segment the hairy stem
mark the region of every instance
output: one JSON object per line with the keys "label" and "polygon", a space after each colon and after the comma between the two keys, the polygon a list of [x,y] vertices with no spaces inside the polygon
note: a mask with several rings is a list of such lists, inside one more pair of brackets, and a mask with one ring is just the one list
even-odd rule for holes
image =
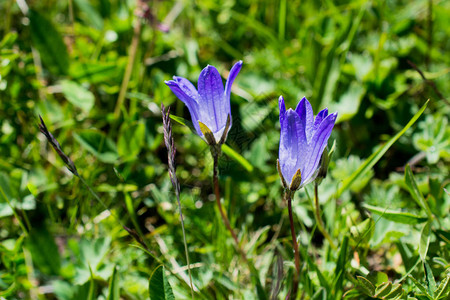
{"label": "hairy stem", "polygon": [[228,218],[221,203],[220,198],[220,193],[218,177],[218,159],[220,155],[220,146],[211,146],[211,152],[213,157],[214,163],[213,177],[214,191],[216,199],[217,204],[223,221],[227,229],[233,237],[237,251],[241,254],[242,258],[246,261],[248,260],[245,254],[240,247],[238,238],[231,226]]}
{"label": "hairy stem", "polygon": [[315,213],[315,217],[317,224],[318,228],[322,234],[328,241],[331,247],[335,250],[337,249],[337,248],[328,232],[326,230],[324,226],[323,221],[321,217],[319,202],[318,191],[318,185],[316,182],[314,185],[314,196],[315,210],[314,208]]}
{"label": "hairy stem", "polygon": [[285,200],[286,200],[288,204],[288,208],[290,224],[291,233],[293,249],[294,249],[294,255],[296,272],[294,274],[293,284],[291,294],[291,298],[295,300],[297,295],[299,282],[300,266],[300,257],[297,240],[295,230],[293,218],[292,207],[292,198],[293,192],[289,191],[291,190],[286,190],[285,193]]}

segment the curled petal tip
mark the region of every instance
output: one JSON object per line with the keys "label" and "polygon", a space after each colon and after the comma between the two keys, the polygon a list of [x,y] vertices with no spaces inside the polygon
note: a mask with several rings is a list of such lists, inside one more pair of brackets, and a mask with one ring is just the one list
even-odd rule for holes
{"label": "curled petal tip", "polygon": [[329,117],[335,120],[337,119],[338,113],[337,111],[329,115]]}

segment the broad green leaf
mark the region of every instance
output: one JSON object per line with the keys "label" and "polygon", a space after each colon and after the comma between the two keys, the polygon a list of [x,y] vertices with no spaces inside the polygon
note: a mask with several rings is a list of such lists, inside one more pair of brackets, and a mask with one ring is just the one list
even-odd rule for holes
{"label": "broad green leaf", "polygon": [[81,85],[73,81],[63,80],[61,84],[62,91],[68,101],[87,112],[91,110],[95,103],[95,98],[92,92],[85,88]]}
{"label": "broad green leaf", "polygon": [[365,293],[369,296],[374,296],[375,292],[375,286],[368,280],[364,277],[360,276],[357,276],[357,278],[359,286],[363,291]]}
{"label": "broad green leaf", "polygon": [[29,25],[32,40],[34,45],[39,52],[44,65],[52,72],[59,74],[66,74],[70,63],[68,52],[63,40],[61,36],[54,25],[41,14],[33,10],[29,10],[30,27]]}
{"label": "broad green leaf", "polygon": [[330,106],[330,111],[339,111],[339,117],[337,121],[340,123],[351,119],[358,111],[362,99],[366,92],[366,90],[361,83],[354,81],[350,85],[347,91],[340,97],[339,102]]}
{"label": "broad green leaf", "polygon": [[373,285],[377,287],[378,286],[389,281],[387,274],[383,272],[373,271],[371,271],[366,277],[366,279],[370,281]]}
{"label": "broad green leaf", "polygon": [[424,261],[425,279],[426,277],[427,288],[428,294],[432,297],[434,297],[434,293],[436,289],[436,284],[434,276],[430,266],[429,265],[426,261]]}
{"label": "broad green leaf", "polygon": [[413,125],[422,114],[426,108],[429,101],[428,99],[427,101],[421,108],[412,118],[402,130],[400,131],[393,137],[383,146],[381,147],[370,156],[352,175],[344,181],[342,185],[338,190],[336,194],[337,198],[352,185],[352,183],[365,174],[370,171],[373,167],[396,141]]}
{"label": "broad green leaf", "polygon": [[390,282],[385,282],[376,287],[375,297],[379,297],[381,298],[387,296],[390,292],[392,288],[392,283]]}
{"label": "broad green leaf", "polygon": [[402,284],[394,284],[391,289],[390,293],[386,296],[386,299],[399,299],[396,297],[401,297],[403,293],[403,289],[401,285]]}
{"label": "broad green leaf", "polygon": [[118,159],[118,155],[117,151],[116,146],[113,141],[106,136],[103,132],[93,129],[80,130],[77,134],[74,134],[74,138],[87,150],[90,152],[100,160],[106,163],[115,163]]}
{"label": "broad green leaf", "polygon": [[74,279],[75,284],[82,285],[88,282],[92,277],[97,278],[101,278],[106,281],[113,274],[113,266],[111,265],[106,266],[103,260],[110,248],[111,238],[108,236],[93,240],[81,239],[77,244],[79,251],[78,263],[76,267],[76,275]]}
{"label": "broad green leaf", "polygon": [[409,165],[410,164],[408,164],[405,169],[405,181],[411,194],[413,198],[420,207],[425,211],[429,218],[431,218],[432,214],[430,209],[425,199],[419,189],[416,182],[413,174]]}
{"label": "broad green leaf", "polygon": [[60,300],[70,300],[74,299],[75,294],[76,286],[65,281],[60,280],[56,280],[52,282],[52,286],[54,291],[55,296]]}
{"label": "broad green leaf", "polygon": [[165,270],[163,265],[161,265],[156,268],[151,276],[149,283],[149,288],[150,300],[175,300],[172,289],[169,283],[165,274]]}
{"label": "broad green leaf", "polygon": [[108,291],[108,295],[107,300],[118,300],[120,299],[120,295],[119,278],[117,270],[117,266],[115,266],[114,269],[113,273],[110,279]]}
{"label": "broad green leaf", "polygon": [[119,133],[119,137],[117,145],[118,153],[124,160],[137,159],[137,157],[140,152],[145,141],[145,125],[140,122],[130,124],[124,123],[121,127]]}
{"label": "broad green leaf", "polygon": [[366,204],[362,205],[367,209],[373,213],[377,214],[386,219],[395,222],[405,224],[417,224],[422,223],[428,220],[428,218],[415,215],[411,213],[396,211],[373,206]]}
{"label": "broad green leaf", "polygon": [[424,226],[422,229],[420,238],[419,247],[419,253],[422,260],[423,261],[425,261],[429,245],[431,236],[430,234],[431,232],[431,221],[428,221]]}
{"label": "broad green leaf", "polygon": [[170,118],[180,124],[189,128],[193,133],[197,134],[196,130],[191,121],[185,119],[181,117],[176,116],[172,114],[170,114]]}

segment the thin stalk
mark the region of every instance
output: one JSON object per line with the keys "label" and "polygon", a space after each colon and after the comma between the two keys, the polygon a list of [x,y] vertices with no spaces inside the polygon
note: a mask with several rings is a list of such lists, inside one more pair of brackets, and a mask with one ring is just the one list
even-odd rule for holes
{"label": "thin stalk", "polygon": [[327,239],[331,247],[335,250],[337,249],[337,248],[328,232],[326,230],[324,226],[323,221],[321,217],[319,202],[318,191],[318,185],[316,182],[314,185],[314,193],[315,213],[315,217],[317,224],[318,227],[323,236]]}
{"label": "thin stalk", "polygon": [[190,263],[188,250],[186,236],[182,211],[181,207],[180,194],[180,188],[178,184],[175,189],[176,191],[177,200],[179,209],[179,212],[181,224],[182,229],[184,246],[185,250],[185,254],[187,262],[187,265],[190,283],[191,293],[192,300],[193,298],[194,300],[193,280],[192,279]]}
{"label": "thin stalk", "polygon": [[91,187],[84,179],[81,175],[78,174],[77,176],[80,180],[86,187],[91,194],[111,215],[122,227],[125,230],[140,244],[147,250],[150,251],[148,247],[145,243],[142,237],[136,231],[132,230],[125,226],[123,222],[115,215],[113,213],[103,201]]}
{"label": "thin stalk", "polygon": [[433,0],[428,0],[428,6],[427,23],[428,30],[427,43],[427,51],[425,59],[426,67],[428,71],[430,70],[431,58],[432,47],[433,41],[433,21],[432,17],[433,13]]}
{"label": "thin stalk", "polygon": [[295,271],[294,276],[291,297],[292,295],[292,299],[296,299],[297,294],[298,290],[299,281],[300,267],[300,257],[297,240],[295,230],[292,209],[292,198],[293,192],[289,190],[286,190],[284,196],[288,204],[288,208],[290,224],[291,235],[292,239],[292,243],[294,251],[294,255],[296,272]]}
{"label": "thin stalk", "polygon": [[142,22],[140,18],[138,18],[134,30],[132,41],[130,46],[130,50],[127,64],[124,76],[120,90],[118,98],[114,112],[114,115],[117,119],[120,115],[120,113],[125,97],[126,93],[133,69],[138,46],[141,32],[141,28]]}
{"label": "thin stalk", "polygon": [[189,277],[191,294],[192,299],[194,299],[194,290],[192,277],[191,272],[191,267],[189,257],[187,242],[181,203],[180,198],[180,184],[176,175],[176,159],[175,161],[176,149],[172,133],[172,129],[170,117],[170,108],[166,111],[164,106],[165,105],[161,104],[161,108],[163,123],[164,136],[164,140],[168,153],[168,169],[170,178],[174,189],[176,194],[179,211],[180,220],[182,229],[183,239],[186,259]]}

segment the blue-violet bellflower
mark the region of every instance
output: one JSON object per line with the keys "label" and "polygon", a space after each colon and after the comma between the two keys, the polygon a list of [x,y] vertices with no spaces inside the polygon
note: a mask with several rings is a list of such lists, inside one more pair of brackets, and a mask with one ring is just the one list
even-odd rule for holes
{"label": "blue-violet bellflower", "polygon": [[172,91],[187,107],[190,113],[193,125],[198,135],[204,139],[210,145],[218,145],[224,142],[231,126],[231,116],[230,99],[231,87],[241,68],[243,63],[239,60],[231,69],[224,89],[222,79],[217,69],[213,66],[209,65],[202,70],[199,76],[198,83],[198,91],[190,81],[182,77],[174,76],[173,80],[165,81]]}
{"label": "blue-violet bellflower", "polygon": [[284,98],[281,95],[279,99],[280,121],[281,128],[279,152],[278,169],[284,187],[294,191],[313,181],[317,175],[322,154],[326,146],[337,117],[337,112],[329,114],[327,107],[314,116],[311,105],[308,100],[304,97],[300,101],[295,110],[285,108]]}

